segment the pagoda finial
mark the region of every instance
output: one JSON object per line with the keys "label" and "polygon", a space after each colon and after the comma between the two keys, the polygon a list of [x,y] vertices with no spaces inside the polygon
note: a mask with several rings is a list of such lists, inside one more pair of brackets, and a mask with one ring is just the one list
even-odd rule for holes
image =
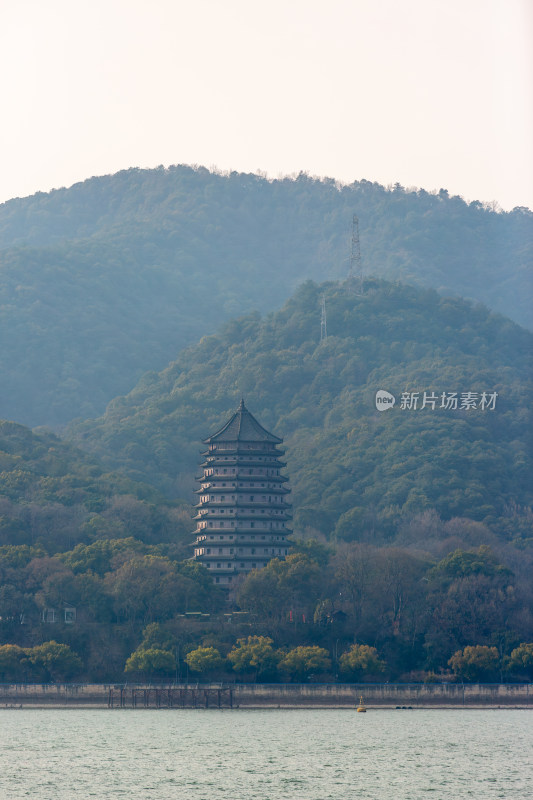
{"label": "pagoda finial", "polygon": [[239,411],[243,411],[245,410],[245,406],[244,399],[242,396],[241,399],[239,407]]}

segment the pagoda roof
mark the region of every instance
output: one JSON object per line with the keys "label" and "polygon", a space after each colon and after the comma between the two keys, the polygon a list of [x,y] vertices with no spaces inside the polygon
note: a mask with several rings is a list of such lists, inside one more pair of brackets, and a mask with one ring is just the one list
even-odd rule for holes
{"label": "pagoda roof", "polygon": [[223,427],[202,442],[209,444],[219,441],[230,442],[261,442],[280,443],[284,440],[268,432],[254,417],[245,406],[244,401],[242,399],[238,409]]}

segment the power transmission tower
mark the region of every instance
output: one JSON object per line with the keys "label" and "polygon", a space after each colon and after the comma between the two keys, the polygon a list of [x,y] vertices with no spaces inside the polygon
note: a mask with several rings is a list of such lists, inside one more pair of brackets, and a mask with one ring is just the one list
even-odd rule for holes
{"label": "power transmission tower", "polygon": [[347,282],[348,286],[348,290],[358,295],[363,295],[363,284],[362,265],[360,249],[359,230],[359,221],[357,216],[353,214],[352,231],[352,238],[350,264],[349,274]]}
{"label": "power transmission tower", "polygon": [[321,302],[321,324],[320,337],[320,341],[327,339],[327,321],[326,308],[325,295],[322,295]]}

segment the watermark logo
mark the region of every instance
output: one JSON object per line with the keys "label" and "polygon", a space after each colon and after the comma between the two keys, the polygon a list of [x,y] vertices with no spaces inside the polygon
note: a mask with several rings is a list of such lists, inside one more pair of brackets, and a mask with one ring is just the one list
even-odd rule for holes
{"label": "watermark logo", "polygon": [[[470,411],[474,410],[489,411],[495,411],[498,392],[474,392],[470,391],[458,392],[440,391],[406,392],[401,393],[398,407],[402,410],[421,410],[426,409],[433,410],[437,409]],[[395,396],[387,391],[383,390],[377,390],[375,399],[375,403],[377,411],[385,411],[393,408],[396,402]]]}
{"label": "watermark logo", "polygon": [[390,409],[395,405],[396,399],[394,395],[384,390],[378,390],[376,394],[375,401],[376,409],[379,411],[385,411]]}

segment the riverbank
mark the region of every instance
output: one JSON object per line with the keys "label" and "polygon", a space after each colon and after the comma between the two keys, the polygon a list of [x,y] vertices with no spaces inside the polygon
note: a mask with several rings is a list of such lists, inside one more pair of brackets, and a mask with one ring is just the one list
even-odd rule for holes
{"label": "riverbank", "polygon": [[0,708],[134,708],[165,708],[169,709],[190,708],[354,708],[362,694],[367,708],[533,708],[533,684],[261,684],[167,684],[163,685],[119,684],[0,684]]}

